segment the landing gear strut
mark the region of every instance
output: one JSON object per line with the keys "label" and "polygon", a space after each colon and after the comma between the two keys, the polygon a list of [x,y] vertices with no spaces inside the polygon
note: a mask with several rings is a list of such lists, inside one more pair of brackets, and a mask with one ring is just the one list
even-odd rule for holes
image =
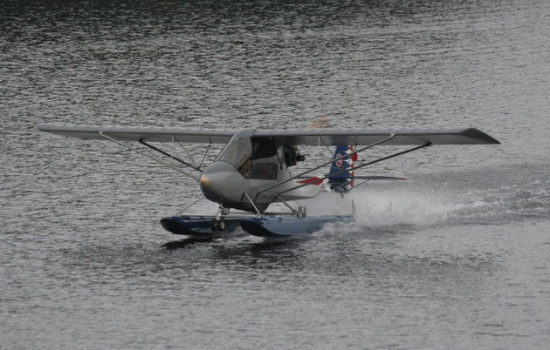
{"label": "landing gear strut", "polygon": [[224,231],[226,228],[226,224],[224,219],[223,216],[229,213],[229,209],[226,208],[221,205],[220,204],[218,212],[216,216],[212,221],[211,226],[212,231]]}

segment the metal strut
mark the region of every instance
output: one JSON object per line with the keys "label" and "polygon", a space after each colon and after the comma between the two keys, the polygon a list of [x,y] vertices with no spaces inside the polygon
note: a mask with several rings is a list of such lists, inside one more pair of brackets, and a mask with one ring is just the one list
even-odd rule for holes
{"label": "metal strut", "polygon": [[129,146],[107,135],[105,135],[103,131],[99,131],[99,135],[119,145],[120,146],[140,154],[167,167],[168,167],[180,173],[197,181],[199,181],[199,178],[184,171],[170,164],[166,163],[161,160],[151,156],[140,150]]}
{"label": "metal strut", "polygon": [[[318,179],[328,178],[337,176],[341,174],[349,172],[351,170],[355,170],[377,163],[391,158],[421,149],[427,147],[431,146],[431,142],[427,142],[420,146],[390,155],[352,168],[352,167],[339,171],[335,173],[323,176]],[[310,185],[310,183],[306,183],[304,184],[298,185],[290,189],[284,191],[277,194],[279,196],[288,192],[301,188],[305,186]]]}
{"label": "metal strut", "polygon": [[261,213],[255,204],[250,197],[245,191],[244,194],[246,197],[250,202],[253,207],[259,216],[260,214],[261,216]]}
{"label": "metal strut", "polygon": [[[195,167],[200,168],[196,163],[192,156],[191,156],[187,150],[181,143],[181,142],[173,137],[172,136],[173,140],[175,139],[183,150],[188,156],[195,165]],[[192,167],[191,165],[188,166]],[[202,173],[202,170],[198,170],[201,171]]]}
{"label": "metal strut", "polygon": [[219,207],[218,211],[215,217],[212,219],[211,228],[214,231],[224,231],[226,227],[226,224],[224,219],[224,215],[226,215],[229,213],[229,209],[224,207],[220,204]]}
{"label": "metal strut", "polygon": [[192,165],[177,157],[156,147],[149,144],[142,140],[139,140],[138,142],[154,150],[172,159],[181,163],[182,164],[202,173],[203,171],[200,167]]}
{"label": "metal strut", "polygon": [[277,196],[278,199],[288,207],[291,211],[292,215],[294,215],[298,217],[305,217],[306,215],[306,208],[299,205],[299,202],[298,205],[298,209],[295,209],[282,198],[279,196]]}

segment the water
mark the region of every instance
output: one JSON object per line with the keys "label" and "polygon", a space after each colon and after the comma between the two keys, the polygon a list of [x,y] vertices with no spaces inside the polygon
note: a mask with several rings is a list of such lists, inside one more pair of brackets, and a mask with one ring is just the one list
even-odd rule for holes
{"label": "water", "polygon": [[[2,348],[382,348],[485,349],[546,348],[550,338],[550,161],[549,157],[550,25],[550,5],[543,0],[507,1],[310,2],[153,2],[70,3],[4,2],[0,8],[1,207],[0,212],[0,335]],[[113,144],[67,139],[37,132],[36,125],[45,122],[60,123],[228,128],[251,127],[303,127],[323,113],[338,127],[478,127],[503,142],[500,146],[434,147],[372,166],[370,173],[408,177],[406,182],[370,183],[353,193],[359,221],[351,226],[331,226],[307,239],[272,242],[245,236],[194,243],[161,230],[159,218],[177,213],[199,197],[197,184]],[[214,205],[200,201],[191,211],[212,213]],[[315,161],[326,151],[306,148],[308,159]],[[392,150],[379,148],[363,156],[367,160]],[[203,147],[190,149],[200,161]]]}

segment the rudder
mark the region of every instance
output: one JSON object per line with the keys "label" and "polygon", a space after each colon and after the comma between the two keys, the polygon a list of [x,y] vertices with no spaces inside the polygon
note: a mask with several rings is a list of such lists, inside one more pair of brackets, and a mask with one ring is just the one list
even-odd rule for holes
{"label": "rudder", "polygon": [[354,164],[357,160],[357,153],[354,153],[354,145],[340,145],[336,147],[333,159],[335,160],[331,165],[330,171],[328,177],[328,182],[331,189],[338,192],[347,192],[353,188],[354,182]]}

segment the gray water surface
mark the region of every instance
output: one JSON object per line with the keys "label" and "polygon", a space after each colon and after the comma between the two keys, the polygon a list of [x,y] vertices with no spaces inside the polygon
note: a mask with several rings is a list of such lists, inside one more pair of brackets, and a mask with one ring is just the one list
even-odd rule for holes
{"label": "gray water surface", "polygon": [[[550,4],[542,0],[503,1],[211,2],[6,2],[0,6],[0,224],[0,347],[8,349],[140,348],[277,349],[545,349],[550,341],[550,117]],[[238,234],[234,238],[195,243],[164,231],[158,219],[178,213],[201,196],[196,182],[107,142],[85,142],[37,132],[37,123],[59,123],[222,128],[303,128],[320,115],[329,115],[333,127],[414,128],[474,126],[502,141],[500,146],[433,147],[373,166],[364,173],[407,177],[408,181],[368,183],[350,195],[357,207],[357,224],[329,227],[307,239],[273,242]],[[326,149],[303,149],[311,163],[327,157]],[[211,215],[215,204],[202,201],[188,210]],[[381,147],[361,156],[366,161],[391,151]],[[191,146],[189,150],[199,162],[207,146]],[[178,144],[171,151],[186,156]],[[211,150],[206,160],[212,160],[218,150]],[[315,210],[327,209],[317,202]]]}

